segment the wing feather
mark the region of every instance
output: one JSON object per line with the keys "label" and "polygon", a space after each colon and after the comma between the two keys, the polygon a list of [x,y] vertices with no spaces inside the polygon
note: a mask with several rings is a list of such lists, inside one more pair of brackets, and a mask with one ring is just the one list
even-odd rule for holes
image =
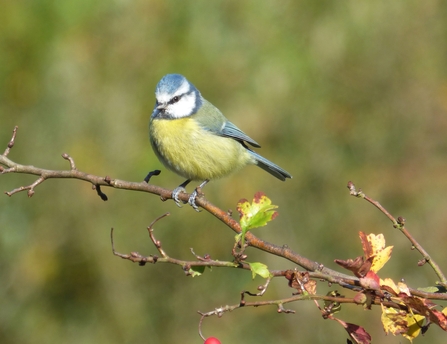
{"label": "wing feather", "polygon": [[221,131],[220,135],[236,139],[237,140],[244,141],[248,143],[254,147],[260,148],[260,146],[257,142],[252,139],[232,123],[228,121],[227,121]]}

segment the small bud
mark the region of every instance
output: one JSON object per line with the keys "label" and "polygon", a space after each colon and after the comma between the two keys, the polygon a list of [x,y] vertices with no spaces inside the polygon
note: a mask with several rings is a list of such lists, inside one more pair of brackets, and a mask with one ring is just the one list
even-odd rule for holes
{"label": "small bud", "polygon": [[365,304],[367,301],[367,297],[364,293],[360,292],[359,293],[355,295],[354,300],[355,303],[358,304]]}
{"label": "small bud", "polygon": [[418,266],[422,266],[426,264],[427,260],[424,258],[420,260],[419,260],[417,264]]}

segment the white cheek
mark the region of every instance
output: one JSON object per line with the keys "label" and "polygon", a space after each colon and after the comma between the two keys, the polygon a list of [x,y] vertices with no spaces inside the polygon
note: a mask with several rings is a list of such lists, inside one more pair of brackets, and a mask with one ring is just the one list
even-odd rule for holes
{"label": "white cheek", "polygon": [[185,117],[191,115],[195,107],[195,98],[194,94],[189,94],[191,95],[184,95],[178,102],[173,104],[169,106],[167,110],[172,117],[176,118],[180,118]]}

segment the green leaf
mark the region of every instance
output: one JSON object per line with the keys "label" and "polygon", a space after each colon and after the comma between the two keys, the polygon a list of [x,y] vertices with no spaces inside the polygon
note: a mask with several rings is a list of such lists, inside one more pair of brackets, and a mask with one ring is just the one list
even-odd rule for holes
{"label": "green leaf", "polygon": [[268,269],[267,265],[257,262],[253,262],[255,263],[248,263],[252,272],[252,276],[253,280],[256,276],[257,275],[259,275],[264,278],[268,278],[272,276],[271,275]]}
{"label": "green leaf", "polygon": [[205,270],[205,266],[193,266],[189,269],[188,273],[193,277],[199,276],[203,274]]}
{"label": "green leaf", "polygon": [[424,292],[437,293],[444,293],[446,292],[446,288],[442,286],[428,286],[430,287],[424,287],[418,288],[416,289]]}
{"label": "green leaf", "polygon": [[[324,301],[325,310],[329,312],[330,314],[334,314],[340,311],[341,309],[341,304],[338,302],[331,301],[327,300]],[[328,296],[335,297],[339,297],[341,296],[336,289],[333,291],[329,291],[326,295]],[[362,292],[361,295],[366,297]]]}

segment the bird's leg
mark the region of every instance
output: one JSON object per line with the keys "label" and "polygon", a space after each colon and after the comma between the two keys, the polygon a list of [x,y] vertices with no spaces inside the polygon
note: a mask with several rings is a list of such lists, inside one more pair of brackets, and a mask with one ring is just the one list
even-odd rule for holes
{"label": "bird's leg", "polygon": [[198,207],[195,202],[196,197],[198,196],[198,192],[197,190],[202,188],[210,181],[207,179],[201,183],[190,195],[188,202],[194,209],[194,210],[199,211]]}
{"label": "bird's leg", "polygon": [[[180,201],[178,198],[179,194],[182,192],[186,193],[186,189],[184,188],[192,181],[188,179],[173,190],[171,197],[172,197],[178,207],[181,207],[180,202]],[[185,204],[186,202],[181,201]]]}

